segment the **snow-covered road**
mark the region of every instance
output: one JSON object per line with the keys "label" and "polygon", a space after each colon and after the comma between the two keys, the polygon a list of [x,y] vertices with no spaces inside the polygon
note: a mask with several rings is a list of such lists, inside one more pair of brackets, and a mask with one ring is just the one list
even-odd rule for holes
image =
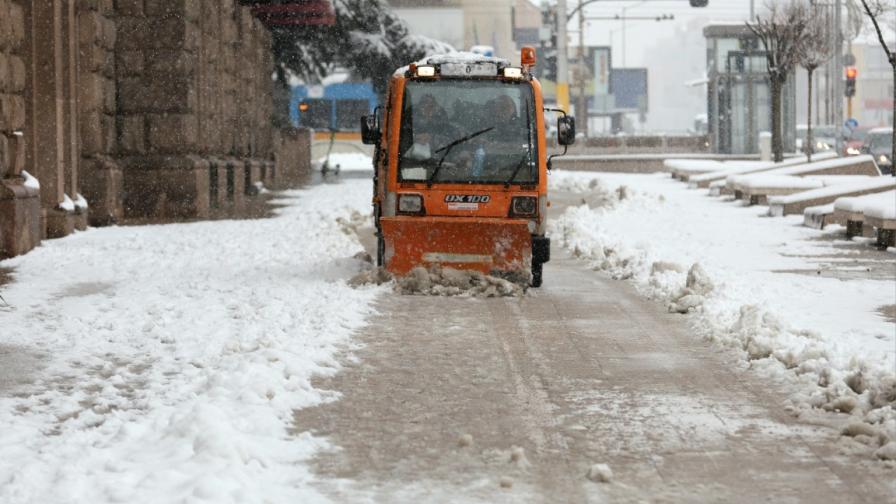
{"label": "snow-covered road", "polygon": [[0,263],[14,270],[14,281],[1,291],[11,308],[0,308],[0,363],[32,361],[32,385],[11,391],[0,388],[0,501],[6,504],[90,502],[313,502],[316,496],[301,463],[322,444],[308,435],[289,435],[292,411],[327,399],[308,382],[313,374],[331,374],[337,367],[333,354],[350,343],[350,334],[362,325],[378,288],[351,289],[345,283],[359,268],[352,256],[362,250],[352,227],[369,209],[369,181],[356,180],[278,195],[279,215],[273,219],[98,229],[47,242],[29,255]]}

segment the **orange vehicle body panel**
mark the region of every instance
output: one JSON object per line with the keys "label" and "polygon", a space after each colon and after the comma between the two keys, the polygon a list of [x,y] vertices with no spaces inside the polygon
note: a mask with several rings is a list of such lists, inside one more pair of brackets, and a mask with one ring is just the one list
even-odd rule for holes
{"label": "orange vehicle body panel", "polygon": [[[538,180],[535,184],[464,184],[412,182],[398,180],[399,148],[402,104],[407,78],[403,75],[394,75],[390,83],[379,148],[385,153],[378,157],[374,203],[379,209],[378,226],[384,240],[386,269],[397,275],[404,275],[417,266],[439,265],[453,268],[478,270],[485,273],[526,271],[532,266],[532,220],[542,230],[546,217],[541,210],[533,218],[512,218],[510,211],[512,198],[516,196],[530,196],[545,200],[547,195],[547,171],[544,114],[534,113],[536,137]],[[423,198],[423,215],[403,215],[382,207],[394,203],[401,194],[417,194]],[[489,202],[476,205],[457,205],[445,201],[448,194],[485,195]],[[532,85],[535,109],[540,112],[544,107],[540,84],[533,77],[520,85]]]}
{"label": "orange vehicle body panel", "polygon": [[389,271],[397,275],[405,275],[417,266],[437,265],[459,269],[474,269],[484,273],[526,271],[531,265],[531,239],[526,220],[506,219],[486,219],[474,217],[449,218],[398,216],[381,218],[382,231],[387,238],[385,256]]}

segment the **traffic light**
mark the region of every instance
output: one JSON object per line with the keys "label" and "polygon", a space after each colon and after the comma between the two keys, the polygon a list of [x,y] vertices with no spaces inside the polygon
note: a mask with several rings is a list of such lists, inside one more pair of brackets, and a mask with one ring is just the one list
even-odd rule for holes
{"label": "traffic light", "polygon": [[853,97],[856,92],[856,78],[858,73],[856,67],[847,67],[846,70],[845,97]]}
{"label": "traffic light", "polygon": [[693,7],[706,7],[708,4],[708,0],[690,0],[690,6]]}

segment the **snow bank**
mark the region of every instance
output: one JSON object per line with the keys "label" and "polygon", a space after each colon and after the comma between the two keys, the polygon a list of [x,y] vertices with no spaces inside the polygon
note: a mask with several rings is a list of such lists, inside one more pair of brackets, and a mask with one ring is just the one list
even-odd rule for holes
{"label": "snow bank", "polygon": [[[798,176],[816,172],[860,164],[873,161],[871,156],[865,155],[842,158],[830,159],[801,164],[793,166],[778,168],[765,172],[763,176],[793,175]],[[752,174],[742,174],[740,175],[731,175],[727,178],[729,185],[741,185],[749,183],[750,179],[757,176]]]}
{"label": "snow bank", "polygon": [[555,240],[596,269],[606,272],[614,278],[631,280],[644,295],[663,302],[673,312],[690,313],[689,322],[697,335],[736,349],[757,371],[795,384],[792,401],[797,408],[810,407],[846,411],[882,432],[881,441],[896,439],[896,325],[876,314],[877,307],[894,304],[892,280],[843,280],[814,275],[820,264],[837,251],[817,237],[819,232],[798,225],[802,216],[790,216],[779,219],[757,219],[764,209],[722,205],[712,200],[694,197],[694,193],[664,176],[562,173],[554,172],[554,178],[580,178],[610,194],[614,186],[627,186],[636,196],[601,207],[573,206],[550,225]]}
{"label": "snow bank", "polygon": [[351,221],[353,212],[369,211],[369,181],[358,180],[277,194],[278,216],[270,219],[95,229],[46,243],[28,255],[0,263],[16,270],[15,282],[4,286],[3,295],[13,308],[0,312],[0,343],[43,355],[46,367],[36,375],[36,382],[14,396],[0,396],[0,503],[192,502],[243,503],[325,501],[310,484],[314,477],[304,463],[327,443],[308,434],[293,433],[293,411],[334,397],[313,387],[312,376],[333,374],[339,367],[335,355],[351,343],[351,334],[363,325],[380,288],[350,288],[345,282],[360,266],[351,256],[363,250],[356,236],[336,220]]}

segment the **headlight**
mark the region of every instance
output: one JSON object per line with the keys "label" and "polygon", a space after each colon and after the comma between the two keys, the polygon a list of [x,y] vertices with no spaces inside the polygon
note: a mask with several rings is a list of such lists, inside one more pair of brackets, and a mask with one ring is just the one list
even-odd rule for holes
{"label": "headlight", "polygon": [[860,150],[853,147],[848,147],[847,150],[847,154],[850,155],[858,155],[860,154]]}
{"label": "headlight", "polygon": [[522,78],[522,69],[514,67],[508,67],[503,69],[503,74],[504,78],[513,79],[518,79]]}
{"label": "headlight", "polygon": [[537,206],[537,200],[535,197],[527,196],[521,196],[512,198],[511,211],[511,216],[531,216],[535,214]]}
{"label": "headlight", "polygon": [[399,196],[398,203],[398,212],[408,214],[419,214],[423,213],[423,203],[422,196],[415,194],[403,194]]}
{"label": "headlight", "polygon": [[418,66],[416,69],[416,77],[435,77],[435,66]]}
{"label": "headlight", "polygon": [[890,162],[889,158],[885,155],[880,155],[879,158],[879,163],[882,164],[890,164]]}

